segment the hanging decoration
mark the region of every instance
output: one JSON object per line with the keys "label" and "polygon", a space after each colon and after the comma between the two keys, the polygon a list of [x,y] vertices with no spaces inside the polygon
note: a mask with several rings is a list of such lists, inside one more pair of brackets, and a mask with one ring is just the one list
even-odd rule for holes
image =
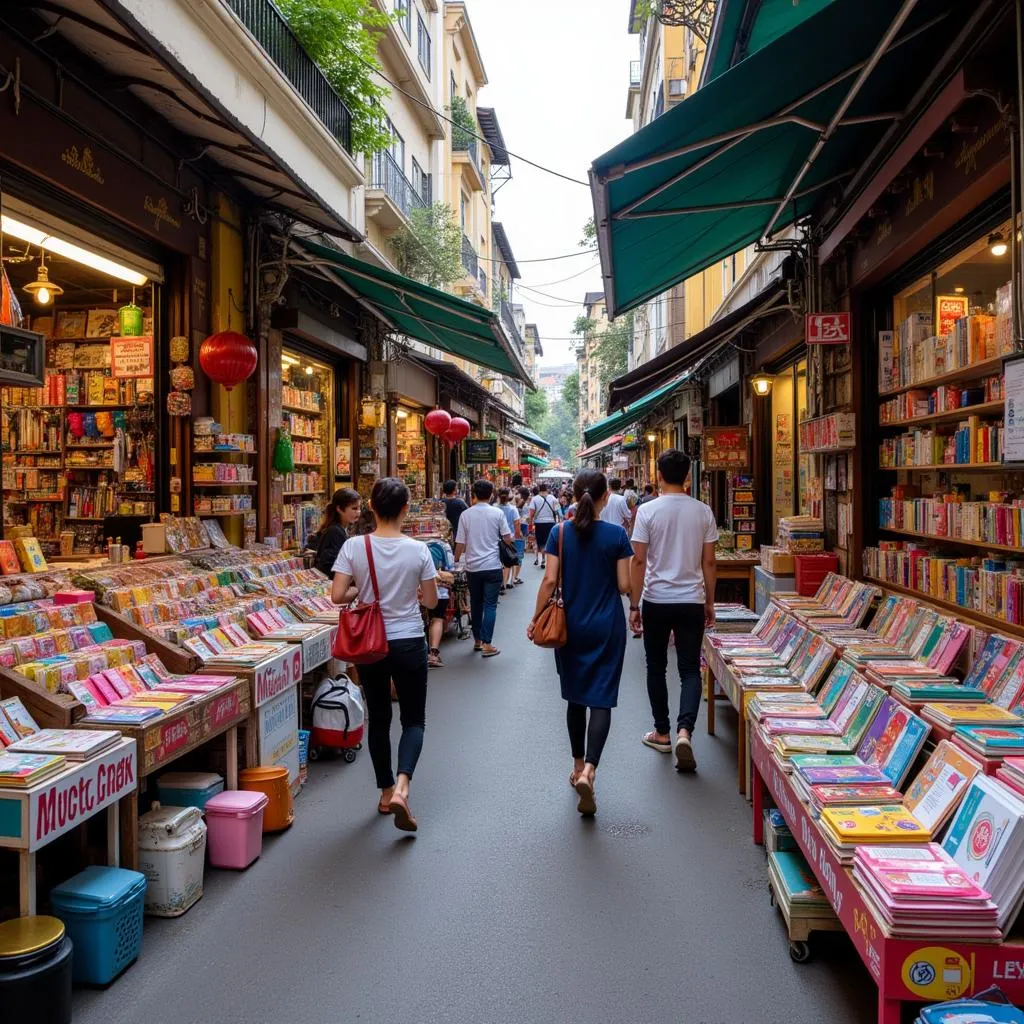
{"label": "hanging decoration", "polygon": [[185,391],[170,391],[167,395],[167,411],[170,416],[179,417],[183,417],[191,415],[191,395]]}
{"label": "hanging decoration", "polygon": [[427,432],[435,436],[443,436],[449,428],[452,422],[452,418],[448,412],[439,408],[435,408],[424,417],[424,426]]}
{"label": "hanging decoration", "polygon": [[187,361],[189,357],[189,343],[187,337],[183,336],[173,336],[170,340],[170,357],[172,362],[177,363],[182,363]]}
{"label": "hanging decoration", "polygon": [[134,337],[143,335],[143,309],[134,303],[134,293],[132,302],[120,307],[117,312],[119,325],[119,334],[123,337]]}
{"label": "hanging decoration", "polygon": [[191,367],[185,366],[174,366],[170,372],[170,376],[172,387],[177,390],[185,391],[189,391],[193,390],[195,384],[194,373]]}
{"label": "hanging decoration", "polygon": [[292,442],[289,431],[285,428],[279,428],[278,435],[274,449],[272,463],[274,470],[281,474],[286,474],[294,471],[294,458]]}
{"label": "hanging decoration", "polygon": [[471,430],[471,425],[467,420],[461,417],[453,417],[444,435],[444,439],[452,446],[458,445],[462,441],[468,436]]}
{"label": "hanging decoration", "polygon": [[219,332],[205,339],[200,346],[199,359],[201,368],[211,380],[222,385],[229,391],[247,379],[255,370],[257,363],[257,349],[251,340],[238,332],[229,330]]}

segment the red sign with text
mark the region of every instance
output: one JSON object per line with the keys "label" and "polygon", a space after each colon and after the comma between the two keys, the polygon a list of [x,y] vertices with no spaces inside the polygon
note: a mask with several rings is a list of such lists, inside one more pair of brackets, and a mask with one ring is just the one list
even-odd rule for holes
{"label": "red sign with text", "polygon": [[829,345],[848,344],[851,339],[851,315],[848,311],[843,313],[808,313],[805,318],[805,335],[807,344]]}

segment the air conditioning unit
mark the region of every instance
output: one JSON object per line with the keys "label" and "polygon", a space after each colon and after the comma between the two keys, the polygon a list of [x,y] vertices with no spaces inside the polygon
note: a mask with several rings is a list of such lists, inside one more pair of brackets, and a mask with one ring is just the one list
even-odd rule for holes
{"label": "air conditioning unit", "polygon": [[685,98],[687,94],[687,83],[685,79],[680,79],[676,78],[668,80],[668,95],[670,100],[677,100]]}

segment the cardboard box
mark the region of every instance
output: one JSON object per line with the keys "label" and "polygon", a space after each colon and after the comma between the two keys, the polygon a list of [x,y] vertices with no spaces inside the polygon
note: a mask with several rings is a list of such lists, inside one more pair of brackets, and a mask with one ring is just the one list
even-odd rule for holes
{"label": "cardboard box", "polygon": [[146,554],[163,554],[167,551],[165,523],[153,523],[141,525],[143,550]]}
{"label": "cardboard box", "polygon": [[754,566],[755,588],[755,610],[759,615],[766,609],[771,601],[772,593],[796,592],[796,582],[794,576],[785,576],[772,574],[761,566]]}
{"label": "cardboard box", "polygon": [[774,575],[791,576],[795,575],[795,562],[793,554],[782,548],[770,546],[762,546],[760,550],[762,567]]}

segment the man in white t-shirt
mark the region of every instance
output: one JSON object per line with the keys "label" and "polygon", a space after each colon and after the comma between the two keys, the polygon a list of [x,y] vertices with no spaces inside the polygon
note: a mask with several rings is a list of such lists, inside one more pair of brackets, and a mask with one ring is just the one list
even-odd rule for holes
{"label": "man in white t-shirt", "polygon": [[[712,509],[684,493],[684,486],[691,466],[688,455],[671,448],[659,456],[657,477],[661,496],[637,507],[632,537],[633,550],[630,625],[635,632],[642,628],[647,666],[647,687],[655,728],[643,736],[642,743],[661,752],[675,751],[676,768],[684,772],[697,768],[691,742],[701,698],[700,655],[705,628],[714,625],[715,549],[718,532]],[[675,741],[671,738],[667,675],[668,642],[673,633],[681,688]]]}
{"label": "man in white t-shirt", "polygon": [[537,494],[532,497],[527,507],[529,518],[529,526],[534,529],[536,548],[535,565],[539,564],[542,569],[546,567],[545,551],[548,538],[560,514],[560,508],[558,502],[549,492],[548,484],[542,481],[539,485]]}
{"label": "man in white t-shirt", "polygon": [[494,490],[492,482],[480,479],[472,485],[472,506],[461,514],[456,535],[455,557],[458,562],[464,555],[470,598],[471,622],[475,651],[482,651],[484,657],[493,657],[501,652],[492,642],[498,601],[503,575],[498,546],[500,538],[511,542],[512,536],[505,514],[501,507],[489,505]]}
{"label": "man in white t-shirt", "polygon": [[621,482],[618,478],[614,478],[609,481],[610,494],[604,508],[600,514],[600,519],[621,526],[629,533],[632,521],[632,513],[626,499],[621,492]]}

